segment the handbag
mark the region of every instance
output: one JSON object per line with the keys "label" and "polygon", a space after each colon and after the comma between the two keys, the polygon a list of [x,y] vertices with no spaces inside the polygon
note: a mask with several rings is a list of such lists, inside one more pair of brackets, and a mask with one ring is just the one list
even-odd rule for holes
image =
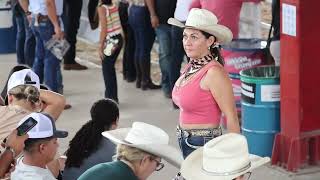
{"label": "handbag", "polygon": [[112,56],[114,53],[119,47],[119,39],[118,39],[114,36],[107,36],[106,40],[105,41],[105,46],[104,51],[103,51],[106,56]]}

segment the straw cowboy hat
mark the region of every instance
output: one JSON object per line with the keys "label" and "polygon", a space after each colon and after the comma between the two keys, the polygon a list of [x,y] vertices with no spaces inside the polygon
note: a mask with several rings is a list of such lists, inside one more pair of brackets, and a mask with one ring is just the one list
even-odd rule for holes
{"label": "straw cowboy hat", "polygon": [[233,37],[232,33],[228,27],[218,24],[218,20],[216,16],[211,12],[207,10],[203,9],[193,8],[189,13],[185,25],[181,22],[174,18],[169,18],[168,20],[168,24],[169,24],[183,28],[192,28],[200,30],[208,33],[213,35],[217,38],[217,42],[222,43],[227,43],[231,41]]}
{"label": "straw cowboy hat", "polygon": [[202,147],[196,150],[188,156],[182,164],[181,173],[183,177],[189,180],[231,180],[253,170],[254,169],[270,161],[270,157],[265,157],[263,158],[255,155],[249,154],[248,149],[247,141],[245,137],[239,134],[229,133],[215,138],[207,143]]}
{"label": "straw cowboy hat", "polygon": [[141,122],[134,122],[131,128],[121,128],[114,130],[102,132],[102,136],[106,137],[116,144],[123,144],[128,146],[137,148],[146,152],[162,158],[171,164],[179,168],[180,168],[183,159],[180,152],[175,148],[169,145],[169,137],[167,133],[161,129],[155,126]]}

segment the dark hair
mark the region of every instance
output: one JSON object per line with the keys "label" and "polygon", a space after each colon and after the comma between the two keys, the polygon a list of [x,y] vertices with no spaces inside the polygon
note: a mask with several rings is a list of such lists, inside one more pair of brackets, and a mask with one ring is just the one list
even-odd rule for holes
{"label": "dark hair", "polygon": [[102,4],[107,5],[111,5],[112,4],[112,0],[101,0],[101,6]]}
{"label": "dark hair", "polygon": [[29,138],[25,141],[25,145],[24,150],[25,151],[29,153],[32,153],[33,151],[34,146],[37,144],[44,143],[49,141],[54,138],[52,137],[49,137],[45,138]]}
{"label": "dark hair", "polygon": [[[216,58],[217,56],[217,60],[223,67],[224,65],[224,60],[220,52],[220,47],[216,46],[214,46],[214,44],[210,47],[210,51],[212,55]],[[215,38],[215,41],[218,39],[213,35],[206,32],[200,30],[200,31],[207,39],[212,36]]]}
{"label": "dark hair", "polygon": [[110,130],[112,124],[116,122],[119,116],[119,111],[117,103],[111,99],[101,99],[94,103],[90,111],[92,120],[89,121],[81,127],[81,128],[70,142],[69,147],[66,153],[67,159],[65,163],[65,167],[80,167],[84,159],[88,157],[97,150],[99,146],[102,139],[101,133],[106,130]]}

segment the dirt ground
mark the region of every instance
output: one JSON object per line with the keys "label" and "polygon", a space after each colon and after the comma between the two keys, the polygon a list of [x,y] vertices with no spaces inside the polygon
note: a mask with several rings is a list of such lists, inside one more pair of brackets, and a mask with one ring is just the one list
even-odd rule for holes
{"label": "dirt ground", "polygon": [[[77,56],[81,59],[87,60],[94,63],[99,65],[101,63],[100,59],[98,55],[98,44],[90,44],[79,40],[77,44]],[[161,74],[158,63],[158,45],[159,44],[155,43],[152,50],[151,55],[152,62],[151,73],[153,81],[160,83]],[[271,23],[271,4],[268,2],[263,1],[265,2],[261,2],[261,21],[266,23],[269,24]],[[116,63],[116,68],[118,72],[122,72],[122,56],[123,52],[121,52]],[[268,29],[263,29],[262,27],[262,38],[267,39],[268,35]]]}

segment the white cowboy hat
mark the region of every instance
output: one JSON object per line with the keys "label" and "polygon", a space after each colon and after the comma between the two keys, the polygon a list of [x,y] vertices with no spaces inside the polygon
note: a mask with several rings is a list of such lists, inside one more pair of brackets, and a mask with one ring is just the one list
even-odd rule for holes
{"label": "white cowboy hat", "polygon": [[185,24],[181,22],[174,18],[169,18],[168,20],[168,24],[169,24],[183,28],[192,28],[200,30],[208,33],[213,35],[217,38],[217,42],[222,43],[227,43],[231,41],[233,37],[232,33],[228,27],[218,24],[218,20],[216,16],[211,12],[207,10],[203,9],[194,8],[190,10],[190,11]]}
{"label": "white cowboy hat", "polygon": [[270,157],[265,157],[263,158],[255,155],[249,154],[248,150],[247,139],[242,135],[233,133],[229,133],[218,137],[208,142],[202,147],[196,150],[188,156],[182,164],[181,169],[181,173],[183,177],[189,180],[231,180],[253,170],[254,169],[270,161]]}
{"label": "white cowboy hat", "polygon": [[169,145],[169,137],[167,133],[161,129],[155,126],[141,122],[134,122],[131,128],[121,128],[114,130],[102,132],[102,136],[106,137],[116,144],[123,144],[128,146],[137,148],[146,152],[154,155],[164,159],[169,163],[179,168],[180,168],[183,159],[180,152],[175,148]]}

